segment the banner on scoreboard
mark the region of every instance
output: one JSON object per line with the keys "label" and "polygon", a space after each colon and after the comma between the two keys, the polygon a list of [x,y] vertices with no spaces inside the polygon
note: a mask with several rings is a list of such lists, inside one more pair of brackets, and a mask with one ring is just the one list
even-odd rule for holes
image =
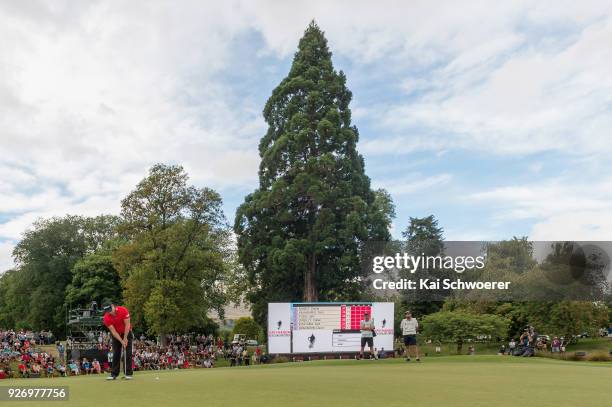
{"label": "banner on scoreboard", "polygon": [[366,302],[348,302],[344,303],[268,303],[268,353],[273,354],[328,353],[359,352],[361,339],[360,323],[364,318],[364,314],[368,312],[374,321],[376,334],[374,341],[374,347],[379,350],[392,351],[394,334],[394,303]]}

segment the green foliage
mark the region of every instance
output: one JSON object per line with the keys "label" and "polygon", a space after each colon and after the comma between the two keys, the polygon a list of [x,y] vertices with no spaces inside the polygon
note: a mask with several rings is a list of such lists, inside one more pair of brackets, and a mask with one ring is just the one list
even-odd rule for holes
{"label": "green foliage", "polygon": [[72,270],[73,277],[71,282],[66,289],[65,303],[68,308],[88,305],[93,301],[97,301],[100,305],[105,301],[111,301],[118,302],[121,297],[121,288],[119,282],[119,276],[112,263],[112,256],[109,254],[98,254],[94,253],[86,256],[78,261],[76,263]]}
{"label": "green foliage", "polygon": [[261,340],[263,336],[263,330],[261,326],[252,318],[248,317],[241,317],[235,321],[235,324],[232,331],[232,335],[238,334],[242,334],[246,335],[247,339],[256,339]]}
{"label": "green foliage", "polygon": [[0,320],[11,322],[10,326],[25,327],[36,329],[49,329],[60,335],[64,332],[66,311],[64,307],[65,291],[73,279],[72,271],[75,264],[85,256],[101,249],[104,243],[116,236],[117,218],[112,216],[99,216],[95,218],[88,218],[77,216],[67,216],[36,220],[31,229],[24,232],[22,240],[18,243],[13,253],[17,265],[16,269],[2,276],[0,287]]}
{"label": "green foliage", "polygon": [[438,222],[432,214],[424,218],[420,218],[410,217],[409,224],[406,230],[401,234],[406,240],[406,252],[413,255],[437,256],[442,254],[444,250],[443,229],[438,226]]}
{"label": "green foliage", "polygon": [[365,175],[363,158],[357,153],[358,130],[351,123],[350,102],[353,94],[347,89],[345,74],[334,70],[329,49],[323,33],[314,22],[309,25],[300,41],[289,74],[273,91],[263,111],[269,129],[258,145],[261,161],[259,172],[259,188],[247,196],[236,214],[234,229],[238,237],[239,258],[253,288],[249,295],[257,321],[265,323],[266,303],[273,301],[307,300],[335,300],[357,298],[363,291],[365,270],[360,267],[360,252],[366,240],[383,241],[389,239],[388,227],[393,214],[390,197],[383,192],[375,193],[370,189],[370,179]]}
{"label": "green foliage", "polygon": [[568,338],[586,332],[593,336],[598,335],[598,330],[607,325],[609,317],[607,307],[602,303],[596,303],[584,301],[562,301],[551,306],[549,317],[545,325],[547,332]]}
{"label": "green foliage", "polygon": [[26,274],[18,272],[17,270],[9,270],[0,276],[0,326],[5,327],[14,327],[19,329],[26,328],[31,328],[31,325],[25,317],[27,315],[29,302],[27,300],[30,290]]}
{"label": "green foliage", "polygon": [[522,274],[532,270],[537,261],[533,258],[533,243],[528,241],[527,237],[524,236],[520,238],[514,237],[510,240],[497,242],[487,245],[487,267],[507,270],[518,274]]}
{"label": "green foliage", "polygon": [[[438,226],[438,221],[433,214],[423,218],[410,217],[408,226],[402,235],[406,240],[403,244],[403,251],[411,255],[418,256],[434,256],[443,255],[444,251],[444,246],[443,229]],[[424,299],[417,296],[409,290],[402,292],[402,309],[408,309],[412,310],[414,316],[428,314],[439,311],[442,306],[444,297],[449,293],[442,290],[437,290],[435,294],[429,291]],[[433,280],[453,277],[453,271],[435,268],[421,268],[415,271],[419,278],[428,278]],[[413,278],[415,274],[411,274],[409,270],[400,270],[400,276],[404,278]],[[431,300],[433,296],[436,300]]]}
{"label": "green foliage", "polygon": [[499,316],[490,314],[474,314],[463,312],[443,311],[431,314],[422,319],[423,333],[426,337],[430,338],[435,341],[452,341],[457,343],[459,353],[463,343],[469,339],[475,340],[480,336],[490,336],[494,338],[505,338],[507,334],[509,321]]}
{"label": "green foliage", "polygon": [[209,322],[205,315],[209,309],[216,309],[222,314],[222,306],[226,302],[225,287],[229,285],[227,265],[223,260],[230,256],[230,237],[221,208],[222,201],[218,193],[208,188],[197,188],[187,185],[188,177],[181,166],[169,166],[158,164],[151,168],[149,174],[122,202],[120,231],[128,238],[128,243],[114,251],[113,261],[119,272],[124,286],[124,296],[135,323],[145,325],[152,334],[164,334],[201,328]]}

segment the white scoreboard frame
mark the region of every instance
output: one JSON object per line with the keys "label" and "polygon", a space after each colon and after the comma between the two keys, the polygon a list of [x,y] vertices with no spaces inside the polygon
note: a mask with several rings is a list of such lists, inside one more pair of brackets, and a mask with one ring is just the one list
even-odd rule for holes
{"label": "white scoreboard frame", "polygon": [[394,302],[318,302],[314,303],[268,303],[268,353],[273,355],[278,354],[328,354],[351,353],[360,352],[360,333],[355,331],[335,329],[312,329],[294,330],[293,311],[294,307],[340,306],[345,305],[350,306],[371,305],[372,314],[375,324],[376,336],[374,340],[374,348],[388,352],[393,351],[394,347]]}

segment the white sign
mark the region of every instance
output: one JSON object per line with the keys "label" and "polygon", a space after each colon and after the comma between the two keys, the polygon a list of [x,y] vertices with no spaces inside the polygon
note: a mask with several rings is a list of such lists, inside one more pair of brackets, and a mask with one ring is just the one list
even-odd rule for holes
{"label": "white sign", "polygon": [[286,354],[291,353],[291,303],[268,303],[268,354]]}
{"label": "white sign", "polygon": [[268,303],[268,353],[273,354],[281,354],[359,352],[361,343],[360,321],[364,319],[364,314],[369,313],[375,324],[375,330],[374,347],[379,350],[392,351],[394,334],[394,303],[350,303]]}

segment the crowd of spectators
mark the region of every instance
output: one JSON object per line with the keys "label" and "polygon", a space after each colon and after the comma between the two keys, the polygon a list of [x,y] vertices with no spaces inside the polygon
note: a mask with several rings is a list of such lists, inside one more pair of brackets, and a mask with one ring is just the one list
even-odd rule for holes
{"label": "crowd of spectators", "polygon": [[214,367],[220,348],[222,349],[222,342],[219,337],[220,347],[212,336],[199,335],[195,337],[184,335],[174,335],[169,337],[166,346],[161,346],[153,341],[148,340],[143,336],[134,342],[133,370],[152,370],[183,369],[195,367],[210,368]]}
{"label": "crowd of spectators", "polygon": [[[87,338],[89,343],[97,343],[97,349],[103,357],[99,360],[95,358],[66,359],[66,349],[75,343],[69,339],[65,345],[61,342],[56,343],[56,356],[42,350],[41,345],[48,345],[54,343],[48,339],[53,337],[47,331],[43,334],[26,331],[0,330],[0,379],[13,377],[26,378],[49,377],[61,377],[104,373],[109,372],[112,361],[112,350],[110,344],[110,336],[105,332],[96,333],[92,338]],[[259,346],[251,353],[244,342],[225,344],[220,337],[215,338],[211,335],[169,335],[166,344],[162,345],[143,336],[134,340],[132,367],[135,371],[150,370],[166,370],[196,368],[213,368],[219,359],[225,359],[230,366],[241,366],[264,362],[268,359]]]}
{"label": "crowd of spectators", "polygon": [[0,379],[12,377],[41,377],[45,376],[50,377],[54,376],[56,371],[65,372],[66,368],[59,360],[55,360],[54,356],[40,350],[40,345],[48,345],[52,343],[53,339],[53,333],[46,331],[37,332],[22,330],[8,330],[0,329]]}
{"label": "crowd of spectators", "polygon": [[551,341],[550,336],[544,335],[538,335],[535,331],[533,327],[527,327],[520,336],[518,341],[511,337],[507,347],[502,344],[499,349],[498,354],[503,355],[507,354],[507,355],[528,357],[535,356],[536,351],[542,352],[563,353],[565,352],[566,346],[565,338],[554,336]]}

